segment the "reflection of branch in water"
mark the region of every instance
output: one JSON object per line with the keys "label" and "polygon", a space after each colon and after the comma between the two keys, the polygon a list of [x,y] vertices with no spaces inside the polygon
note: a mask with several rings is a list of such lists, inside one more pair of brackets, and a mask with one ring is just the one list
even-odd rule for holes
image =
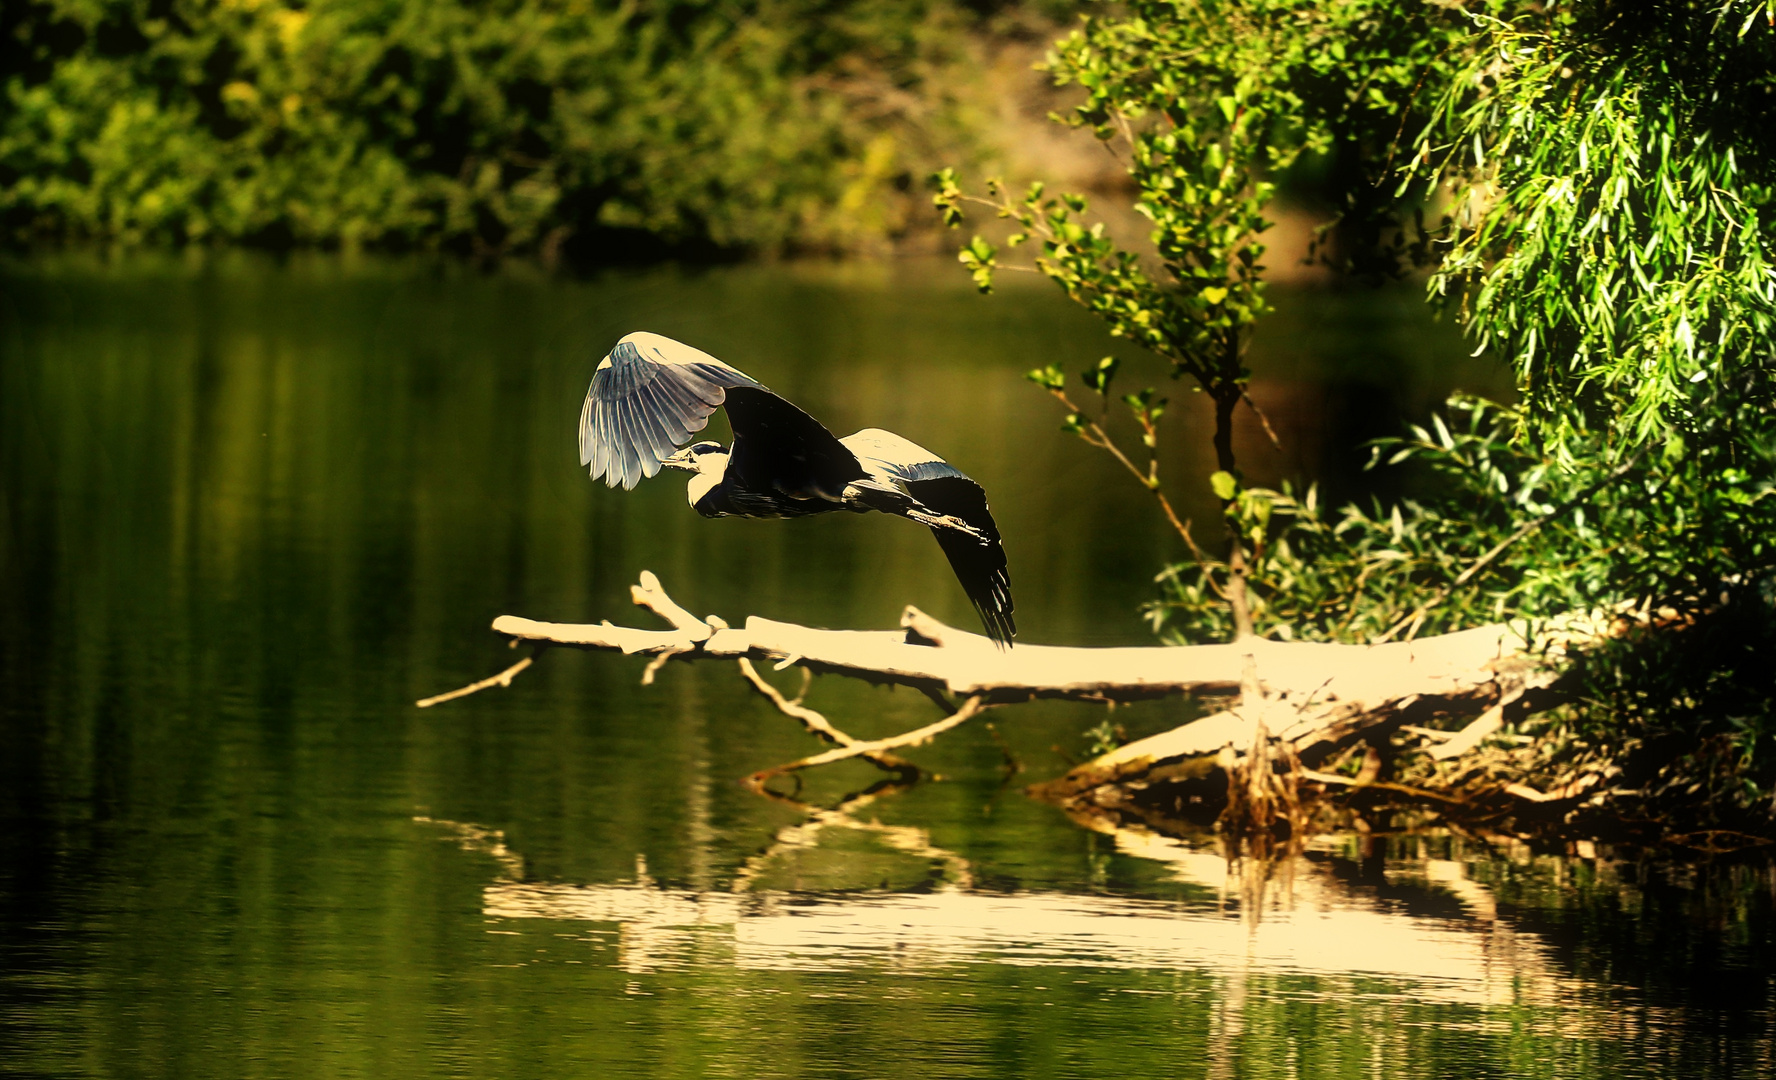
{"label": "reflection of branch in water", "polygon": [[[1459,863],[1439,864],[1393,882],[1393,894],[1385,898],[1314,860],[1300,860],[1293,906],[1273,894],[1262,922],[1229,917],[1214,904],[1110,895],[973,888],[961,858],[931,845],[924,831],[858,821],[857,811],[899,785],[884,784],[827,810],[776,797],[811,814],[811,821],[781,832],[772,845],[743,868],[731,892],[676,888],[651,881],[639,867],[635,881],[590,885],[499,880],[485,888],[482,912],[495,919],[576,920],[618,927],[616,966],[634,974],[681,966],[812,972],[855,970],[935,971],[975,963],[1201,973],[1214,978],[1205,991],[1221,1006],[1211,1033],[1222,1046],[1237,1043],[1254,1018],[1251,1009],[1272,992],[1253,981],[1245,1009],[1239,996],[1243,979],[1309,974],[1332,981],[1318,991],[1386,1011],[1402,993],[1415,1001],[1530,1006],[1505,1022],[1516,1025],[1525,1017],[1543,1032],[1609,1037],[1620,1014],[1594,1007],[1596,987],[1563,972],[1544,943],[1495,917],[1486,886],[1469,880]],[[862,889],[820,893],[761,889],[765,861],[815,842],[823,831],[862,828],[903,851],[948,862],[954,877],[947,889],[905,891]],[[1180,881],[1237,888],[1225,857],[1162,837],[1117,830],[1113,835],[1119,853],[1166,862]],[[1400,889],[1422,890],[1441,899],[1453,892],[1469,909],[1469,918],[1452,918],[1446,907],[1416,914],[1403,908]],[[1659,1019],[1639,1010],[1628,1021],[1638,1026]],[[463,829],[471,844],[495,833]]]}
{"label": "reflection of branch in water", "polygon": [[760,782],[748,783],[748,787],[768,799],[808,815],[802,823],[780,829],[767,847],[747,860],[738,870],[730,889],[737,894],[749,891],[774,858],[791,851],[812,849],[818,845],[819,835],[828,828],[849,829],[873,834],[893,848],[912,856],[941,863],[944,869],[942,892],[957,892],[972,889],[974,877],[967,859],[931,844],[926,830],[910,826],[885,825],[878,821],[860,821],[851,815],[885,795],[894,794],[913,786],[905,780],[884,780],[841,801],[828,810],[769,789]]}
{"label": "reflection of branch in water", "polygon": [[1210,1008],[1207,1054],[1207,1080],[1230,1080],[1235,1077],[1239,1043],[1244,1032],[1247,1007],[1247,987],[1250,971],[1250,962],[1232,968]]}
{"label": "reflection of branch in water", "polygon": [[[1306,842],[1296,837],[1271,849],[1267,857],[1242,853],[1242,846],[1219,836],[1215,841],[1220,850],[1214,852],[1120,819],[1114,814],[1093,808],[1075,807],[1068,809],[1069,817],[1084,828],[1113,838],[1118,852],[1171,866],[1174,879],[1215,889],[1224,907],[1233,898],[1241,920],[1254,928],[1267,911],[1289,911],[1296,906],[1297,871],[1305,866],[1301,858]],[[1324,904],[1326,897],[1316,895],[1315,900]]]}
{"label": "reflection of branch in water", "polygon": [[506,845],[503,831],[466,823],[437,819],[418,814],[411,819],[417,823],[436,826],[448,833],[464,850],[490,856],[501,868],[500,880],[518,882],[524,879],[524,862],[522,856],[513,851]]}
{"label": "reflection of branch in water", "polygon": [[1267,908],[1275,906],[1287,909],[1294,905],[1296,880],[1295,873],[1302,850],[1301,838],[1297,833],[1276,846],[1268,847],[1263,855],[1252,852],[1249,847],[1242,853],[1241,845],[1223,840],[1229,864],[1229,875],[1237,878],[1242,916],[1254,924],[1261,920]]}
{"label": "reflection of branch in water", "polygon": [[[1210,903],[1051,892],[976,890],[969,861],[932,844],[925,830],[858,819],[864,808],[911,785],[885,781],[825,809],[765,790],[761,795],[808,816],[743,865],[727,891],[676,888],[654,881],[639,858],[634,880],[605,886],[526,882],[522,857],[508,848],[501,830],[417,816],[468,851],[495,859],[500,873],[483,891],[483,913],[497,919],[577,920],[617,926],[617,967],[636,974],[685,965],[731,965],[740,970],[825,971],[891,966],[898,971],[939,970],[963,962],[1211,974],[1210,1067],[1241,1041],[1271,989],[1261,980],[1280,973],[1333,979],[1322,991],[1355,1002],[1377,999],[1376,979],[1405,980],[1413,1000],[1527,1006],[1538,1030],[1598,1038],[1619,1035],[1619,1026],[1659,1022],[1658,1009],[1621,1013],[1594,1008],[1596,987],[1563,972],[1539,939],[1499,918],[1491,892],[1456,861],[1431,861],[1388,874],[1395,892],[1384,900],[1313,859],[1295,860],[1299,872],[1293,898],[1270,894],[1264,921],[1230,918]],[[946,882],[938,891],[850,890],[838,893],[790,893],[759,888],[771,859],[819,844],[822,835],[846,828],[872,834],[897,851],[945,865]],[[1239,892],[1242,871],[1219,854],[1152,833],[1106,825],[1119,853],[1166,864],[1180,881]],[[1459,900],[1467,917],[1453,919],[1446,909],[1415,914],[1401,907],[1401,888]]]}

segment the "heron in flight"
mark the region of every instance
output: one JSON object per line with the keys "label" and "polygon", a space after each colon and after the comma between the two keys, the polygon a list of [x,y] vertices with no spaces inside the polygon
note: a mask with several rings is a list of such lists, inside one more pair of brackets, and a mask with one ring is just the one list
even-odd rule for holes
{"label": "heron in flight", "polygon": [[[933,453],[894,433],[868,428],[840,440],[814,418],[743,373],[708,354],[661,335],[637,331],[621,339],[596,369],[581,414],[579,431],[580,463],[611,486],[629,489],[666,466],[691,472],[687,498],[705,517],[789,518],[842,510],[889,513],[929,526],[993,641],[1008,647],[1016,635],[1007,562],[982,486]],[[707,440],[685,444],[724,406],[735,439],[729,448]]]}

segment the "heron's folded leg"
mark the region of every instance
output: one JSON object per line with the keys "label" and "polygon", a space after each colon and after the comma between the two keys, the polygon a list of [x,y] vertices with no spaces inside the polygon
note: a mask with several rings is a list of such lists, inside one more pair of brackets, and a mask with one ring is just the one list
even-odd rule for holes
{"label": "heron's folded leg", "polygon": [[958,517],[933,511],[910,495],[891,484],[866,479],[848,484],[843,493],[843,503],[850,509],[862,511],[876,511],[904,517],[930,527],[951,530],[962,533],[985,545],[992,542],[986,533]]}
{"label": "heron's folded leg", "polygon": [[933,528],[942,528],[962,533],[972,538],[984,546],[993,541],[981,530],[954,516],[934,513],[919,508],[907,508],[903,514],[910,519]]}

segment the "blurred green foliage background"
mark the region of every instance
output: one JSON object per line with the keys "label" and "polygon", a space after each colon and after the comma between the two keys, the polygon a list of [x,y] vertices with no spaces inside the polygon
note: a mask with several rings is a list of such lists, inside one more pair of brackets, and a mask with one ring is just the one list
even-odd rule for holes
{"label": "blurred green foliage background", "polygon": [[918,179],[938,164],[969,159],[975,142],[969,91],[984,34],[1045,17],[1036,10],[954,0],[271,0],[30,0],[0,6],[0,230],[11,243],[86,238],[127,243],[224,240],[274,245],[444,247],[475,254],[578,251],[602,261],[661,249],[854,250],[893,238],[919,218]]}

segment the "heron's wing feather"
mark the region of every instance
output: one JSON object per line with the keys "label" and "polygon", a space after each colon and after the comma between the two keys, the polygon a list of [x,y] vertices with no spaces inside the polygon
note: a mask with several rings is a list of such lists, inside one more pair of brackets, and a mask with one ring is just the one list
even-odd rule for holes
{"label": "heron's wing feather", "polygon": [[963,588],[979,615],[990,639],[1009,646],[1016,634],[1007,559],[982,486],[929,450],[901,436],[879,429],[864,429],[842,440],[871,474],[900,482],[911,496],[933,512],[953,516],[978,529],[988,540],[984,544],[954,529],[936,528],[931,529]]}
{"label": "heron's wing feather", "polygon": [[735,438],[724,475],[729,490],[773,493],[794,500],[814,500],[824,503],[840,503],[846,486],[868,475],[852,451],[814,418],[787,400],[757,385],[732,388],[726,400],[726,412]]}
{"label": "heron's wing feather", "polygon": [[661,335],[634,332],[621,340],[595,371],[582,411],[579,428],[580,461],[594,479],[603,476],[609,485],[629,488],[658,472],[661,462],[707,425],[709,415],[722,406],[730,389],[760,386],[756,381],[712,356]]}
{"label": "heron's wing feather", "polygon": [[580,440],[582,465],[589,465],[593,477],[606,476],[617,458],[609,438],[609,408],[600,408],[589,393],[583,407]]}

